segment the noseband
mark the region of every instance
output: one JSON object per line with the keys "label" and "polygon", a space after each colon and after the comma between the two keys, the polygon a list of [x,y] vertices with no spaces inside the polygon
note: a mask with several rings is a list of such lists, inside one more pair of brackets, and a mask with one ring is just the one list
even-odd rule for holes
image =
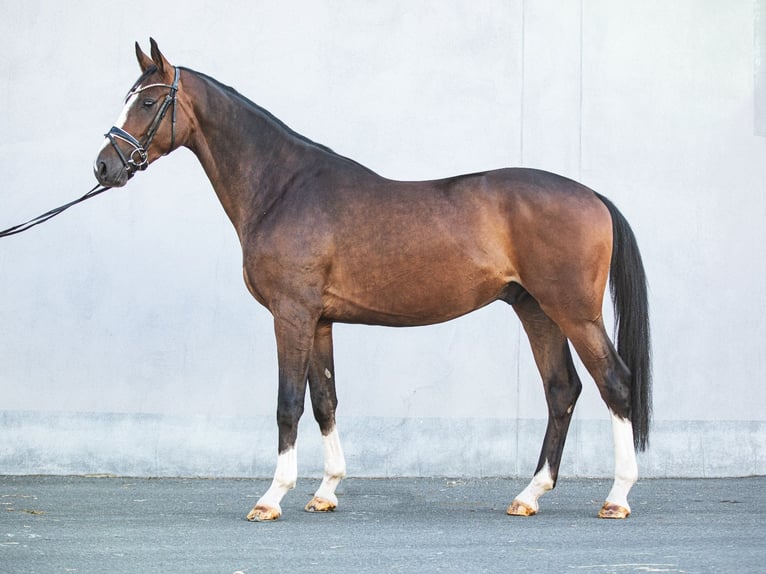
{"label": "noseband", "polygon": [[[105,135],[118,155],[126,170],[131,175],[139,170],[145,170],[148,165],[148,150],[168,109],[172,105],[171,126],[171,145],[164,155],[168,153],[174,148],[175,142],[176,110],[176,99],[180,74],[179,69],[174,67],[174,79],[172,84],[152,84],[132,90],[126,97],[126,102],[134,95],[150,88],[161,87],[168,88],[169,91],[151,123],[142,141],[121,128],[114,126]],[[127,157],[120,148],[116,140],[124,141],[133,148]]]}

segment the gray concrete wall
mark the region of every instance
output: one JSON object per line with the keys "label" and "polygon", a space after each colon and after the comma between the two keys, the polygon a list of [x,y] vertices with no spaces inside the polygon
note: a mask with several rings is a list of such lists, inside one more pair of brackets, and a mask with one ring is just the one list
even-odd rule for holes
{"label": "gray concrete wall", "polygon": [[[154,36],[170,61],[205,72],[243,92],[300,132],[393,178],[420,179],[514,165],[539,167],[575,178],[613,199],[629,219],[640,242],[651,284],[656,429],[651,450],[639,459],[643,475],[715,476],[763,473],[766,459],[764,278],[766,138],[756,136],[759,2],[710,0],[628,2],[559,0],[458,2],[230,2],[224,11],[205,2],[161,3],[139,1],[130,4],[88,1],[70,5],[46,1],[9,4],[0,23],[0,227],[5,227],[69,200],[92,186],[91,163],[137,72],[132,42]],[[194,156],[181,149],[133,179],[128,187],[110,192],[25,235],[0,241],[0,472],[242,475],[269,476],[276,452],[276,359],[270,315],[248,296],[241,280],[239,243]],[[519,323],[507,306],[497,304],[448,324],[407,330],[338,325],[335,348],[340,400],[339,423],[352,475],[528,475],[536,464],[546,412],[542,389]],[[606,409],[587,380],[564,456],[564,474],[607,475],[611,472],[611,439]],[[301,474],[317,473],[321,465],[317,430],[307,414],[300,429]]]}
{"label": "gray concrete wall", "polygon": [[754,109],[755,133],[761,136],[766,136],[766,0],[757,0],[755,4],[754,41],[754,65],[755,87]]}

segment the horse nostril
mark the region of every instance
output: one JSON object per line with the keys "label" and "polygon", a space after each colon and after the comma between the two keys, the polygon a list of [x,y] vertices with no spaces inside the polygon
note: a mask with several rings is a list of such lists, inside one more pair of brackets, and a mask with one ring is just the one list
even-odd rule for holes
{"label": "horse nostril", "polygon": [[102,178],[106,176],[107,171],[107,167],[105,161],[98,161],[94,166],[95,173],[98,178]]}

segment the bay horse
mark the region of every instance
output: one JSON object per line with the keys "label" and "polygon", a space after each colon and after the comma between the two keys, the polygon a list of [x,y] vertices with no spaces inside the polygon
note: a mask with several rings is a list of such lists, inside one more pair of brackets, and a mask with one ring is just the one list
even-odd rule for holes
{"label": "bay horse", "polygon": [[[650,357],[646,277],[636,240],[625,218],[609,200],[575,181],[548,172],[521,168],[496,170],[431,181],[393,181],[296,133],[264,109],[209,76],[170,64],[152,38],[149,56],[135,43],[141,75],[129,92],[117,123],[108,133],[93,166],[97,180],[104,186],[122,187],[138,171],[182,145],[199,159],[241,243],[245,284],[253,297],[273,314],[278,356],[278,454],[273,482],[246,517],[252,521],[274,520],[281,516],[280,502],[297,480],[296,427],[303,412],[306,387],[322,436],[325,468],[322,481],[306,511],[333,511],[338,503],[335,491],[347,469],[336,425],[336,396],[332,330],[334,322],[391,326],[427,325],[454,319],[500,299],[512,306],[522,322],[543,382],[549,417],[537,468],[530,484],[509,504],[508,515],[536,515],[540,496],[555,487],[568,428],[581,386],[568,345],[570,341],[594,381],[611,414],[615,461],[614,483],[598,516],[623,519],[631,513],[627,495],[637,479],[636,449],[646,448],[650,418]],[[617,326],[617,350],[609,340],[602,317],[602,302],[609,279]]]}

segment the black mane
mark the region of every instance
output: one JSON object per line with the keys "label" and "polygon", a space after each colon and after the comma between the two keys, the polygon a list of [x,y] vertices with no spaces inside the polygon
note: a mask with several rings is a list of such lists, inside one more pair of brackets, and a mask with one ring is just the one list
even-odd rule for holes
{"label": "black mane", "polygon": [[269,111],[255,103],[251,100],[233,88],[208,75],[182,66],[181,69],[194,74],[208,81],[222,91],[240,102],[244,105],[253,109],[290,135],[306,144],[339,158],[353,163],[369,171],[370,169],[356,161],[340,154],[336,152],[327,146],[316,142],[294,130]]}

